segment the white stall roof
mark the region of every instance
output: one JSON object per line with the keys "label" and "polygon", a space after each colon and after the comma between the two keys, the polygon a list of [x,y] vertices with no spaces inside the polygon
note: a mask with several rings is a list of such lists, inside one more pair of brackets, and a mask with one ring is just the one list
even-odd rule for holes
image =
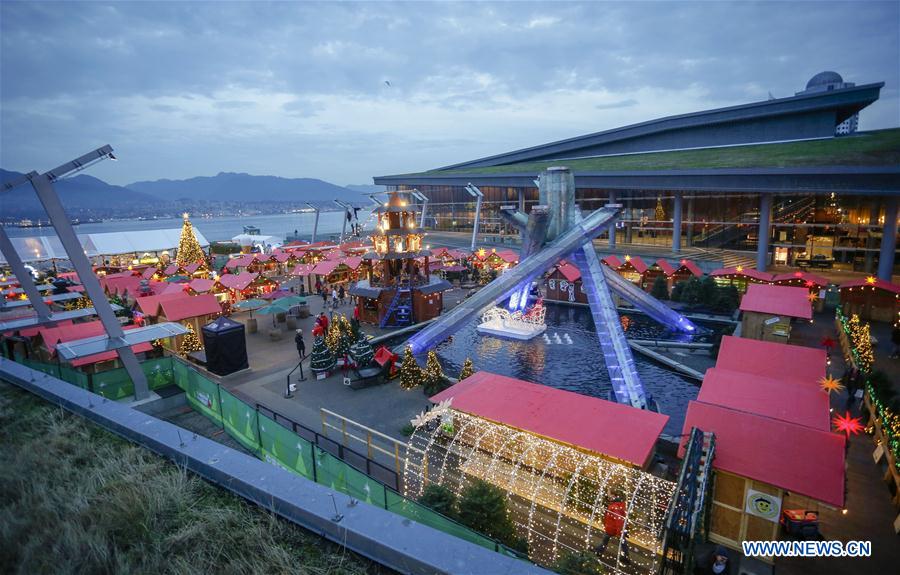
{"label": "white stall roof", "polygon": [[242,246],[247,246],[272,243],[273,240],[281,240],[277,236],[265,235],[244,234],[240,234],[233,237],[232,240]]}
{"label": "white stall roof", "polygon": [[[181,228],[81,234],[78,237],[86,254],[90,257],[96,256],[151,252],[176,249],[180,240]],[[44,261],[52,259],[68,259],[58,237],[54,236],[18,237],[10,237],[11,241],[23,262]],[[194,235],[202,247],[208,246],[209,243],[200,231],[194,226]],[[0,263],[6,263],[6,256],[0,253]]]}

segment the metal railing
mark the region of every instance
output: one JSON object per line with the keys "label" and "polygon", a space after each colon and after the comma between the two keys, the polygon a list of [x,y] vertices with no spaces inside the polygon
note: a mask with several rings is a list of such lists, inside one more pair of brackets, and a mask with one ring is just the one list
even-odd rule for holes
{"label": "metal railing", "polygon": [[[322,424],[322,434],[327,438],[329,429],[339,433],[341,440],[341,445],[346,448],[350,448],[351,440],[364,445],[368,459],[375,460],[375,453],[382,454],[393,460],[396,472],[398,476],[402,475],[401,453],[405,457],[407,446],[406,442],[399,440],[324,408],[320,408]],[[336,419],[336,423],[331,422]]]}

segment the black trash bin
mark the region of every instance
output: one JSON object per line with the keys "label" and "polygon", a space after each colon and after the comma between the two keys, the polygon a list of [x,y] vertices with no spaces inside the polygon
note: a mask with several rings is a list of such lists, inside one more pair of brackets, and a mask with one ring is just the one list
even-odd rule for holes
{"label": "black trash bin", "polygon": [[201,328],[206,354],[206,366],[207,370],[217,375],[224,376],[249,367],[246,347],[245,328],[243,324],[222,316]]}

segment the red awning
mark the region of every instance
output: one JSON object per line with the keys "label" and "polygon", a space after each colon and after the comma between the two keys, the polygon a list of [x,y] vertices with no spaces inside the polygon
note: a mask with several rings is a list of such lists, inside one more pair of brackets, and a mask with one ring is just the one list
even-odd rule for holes
{"label": "red awning", "polygon": [[[716,435],[716,452],[713,461],[714,468],[762,482],[838,507],[844,505],[845,441],[844,436],[770,418],[695,401],[690,401],[682,433],[688,434],[693,426]],[[685,439],[679,449],[679,456],[683,456]]]}
{"label": "red awning", "polygon": [[143,271],[141,275],[142,279],[148,280],[152,278],[158,271],[156,267],[150,266]]}
{"label": "red awning", "polygon": [[680,260],[679,268],[674,271],[677,273],[683,269],[689,272],[696,277],[700,277],[704,274],[697,264],[690,260],[686,259]]}
{"label": "red awning", "polygon": [[821,390],[817,383],[810,385],[799,385],[790,379],[786,381],[762,377],[744,372],[726,370],[719,368],[711,368],[706,371],[697,400],[705,403],[718,405],[740,411],[760,415],[825,431],[831,431],[829,394]]}
{"label": "red awning", "polygon": [[155,317],[159,314],[160,301],[164,299],[169,299],[186,298],[190,297],[187,293],[182,290],[165,294],[161,294],[139,297],[135,301],[140,312],[148,316]]}
{"label": "red awning", "polygon": [[192,290],[198,293],[205,293],[211,290],[215,284],[214,280],[198,278],[193,280],[188,284]]}
{"label": "red awning", "polygon": [[321,276],[327,276],[333,272],[340,264],[340,261],[336,260],[327,259],[316,264],[312,271],[313,274]]}
{"label": "red awning", "polygon": [[567,262],[561,262],[556,268],[559,272],[566,280],[570,282],[574,282],[581,278],[581,274],[579,269],[574,265]]}
{"label": "red awning", "polygon": [[733,267],[729,268],[721,268],[713,271],[709,275],[714,277],[731,276],[743,276],[761,282],[771,282],[774,278],[773,274],[756,270],[751,268],[744,268]]}
{"label": "red awning", "polygon": [[827,278],[803,271],[796,271],[798,272],[779,274],[774,276],[773,280],[776,284],[781,285],[803,286],[809,288],[822,288],[828,286],[830,282]]}
{"label": "red awning", "polygon": [[615,255],[611,255],[600,260],[605,264],[614,269],[621,267],[622,263]]}
{"label": "red awning", "polygon": [[748,286],[748,290],[741,299],[740,310],[746,312],[754,312],[795,318],[812,319],[812,307],[809,297],[809,292],[806,288],[760,284],[753,284]]}
{"label": "red awning", "polygon": [[716,368],[744,372],[782,381],[788,380],[807,385],[818,385],[818,381],[825,376],[826,360],[826,352],[821,349],[729,336],[722,337]]}
{"label": "red awning", "polygon": [[239,274],[224,274],[219,277],[219,283],[226,288],[238,290],[243,290],[255,280],[258,274],[244,271]]}
{"label": "red awning", "polygon": [[[100,320],[95,320],[87,322],[60,324],[54,327],[41,327],[37,331],[40,335],[44,345],[52,355],[56,353],[56,347],[58,343],[63,343],[107,334]],[[104,359],[98,356],[109,356],[105,359],[111,359],[117,355],[115,350],[84,357],[79,363],[71,362],[74,366],[95,363]],[[131,346],[135,353],[149,350],[151,344],[147,342],[143,344],[138,344]],[[123,326],[124,330],[134,329],[138,326]]]}
{"label": "red awning", "polygon": [[578,447],[641,467],[648,463],[657,440],[669,417],[661,414],[516,379],[484,371],[480,371],[431,398],[434,403],[451,398],[453,409]]}
{"label": "red awning", "polygon": [[637,273],[642,274],[647,271],[648,267],[646,263],[642,259],[640,256],[626,256],[626,259],[624,265],[630,265]]}
{"label": "red awning", "polygon": [[291,272],[291,275],[300,276],[309,276],[316,264],[300,264],[295,266]]}

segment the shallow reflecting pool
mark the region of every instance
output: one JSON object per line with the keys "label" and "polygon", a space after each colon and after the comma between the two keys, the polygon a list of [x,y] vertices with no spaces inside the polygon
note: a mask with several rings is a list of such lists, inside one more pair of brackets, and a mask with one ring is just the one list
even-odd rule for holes
{"label": "shallow reflecting pool", "polygon": [[[478,322],[474,321],[462,328],[451,340],[440,345],[436,349],[447,374],[455,376],[468,356],[473,360],[475,368],[600,398],[608,399],[611,391],[610,383],[596,336],[592,316],[587,308],[548,304],[546,339],[540,336],[530,341],[522,342],[479,335],[474,328]],[[698,385],[664,368],[636,353],[634,358],[646,392],[656,400],[661,412],[671,417],[664,432],[670,435],[680,435],[688,402],[697,396],[699,389]],[[681,334],[673,335],[642,314],[622,315],[627,337],[637,339],[672,339],[689,342],[690,336]]]}

